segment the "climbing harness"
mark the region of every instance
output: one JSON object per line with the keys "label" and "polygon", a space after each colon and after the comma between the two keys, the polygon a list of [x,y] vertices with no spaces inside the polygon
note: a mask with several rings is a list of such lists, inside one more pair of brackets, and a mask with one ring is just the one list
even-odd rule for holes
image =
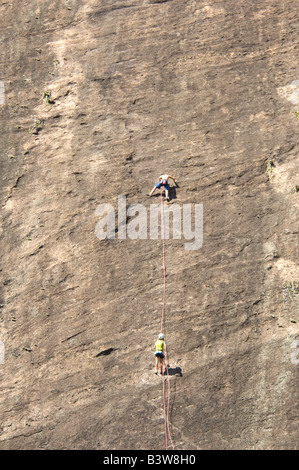
{"label": "climbing harness", "polygon": [[[165,445],[167,451],[168,449],[168,436],[169,436],[173,450],[174,446],[171,436],[169,422],[169,416],[170,394],[170,377],[168,372],[167,359],[167,353],[165,350],[165,367],[167,375],[168,394],[167,403],[166,407],[165,390],[164,371],[164,367],[162,367],[163,396],[164,417],[165,425]],[[162,189],[161,192],[161,234],[163,250],[163,292],[162,311],[161,318],[160,335],[163,331],[164,317],[165,308],[166,286],[166,275],[165,252],[164,227],[164,213],[163,204]]]}

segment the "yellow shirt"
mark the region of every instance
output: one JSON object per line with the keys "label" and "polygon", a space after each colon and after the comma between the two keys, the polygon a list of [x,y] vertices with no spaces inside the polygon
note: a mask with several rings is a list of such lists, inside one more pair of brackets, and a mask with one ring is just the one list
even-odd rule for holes
{"label": "yellow shirt", "polygon": [[155,344],[155,350],[161,352],[163,352],[164,346],[164,341],[162,340],[157,340]]}

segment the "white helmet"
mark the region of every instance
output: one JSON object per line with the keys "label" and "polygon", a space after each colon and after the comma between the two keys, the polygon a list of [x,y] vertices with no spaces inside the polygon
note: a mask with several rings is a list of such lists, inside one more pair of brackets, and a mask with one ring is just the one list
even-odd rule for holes
{"label": "white helmet", "polygon": [[164,336],[161,332],[158,337],[159,340],[164,340]]}

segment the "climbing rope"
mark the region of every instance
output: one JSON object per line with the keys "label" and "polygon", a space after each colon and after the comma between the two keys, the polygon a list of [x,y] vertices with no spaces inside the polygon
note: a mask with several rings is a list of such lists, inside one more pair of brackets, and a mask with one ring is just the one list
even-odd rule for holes
{"label": "climbing rope", "polygon": [[[173,450],[174,446],[171,436],[169,422],[169,416],[170,394],[170,377],[168,372],[167,359],[167,354],[165,351],[165,366],[167,375],[168,389],[168,394],[167,405],[166,407],[165,390],[164,371],[164,367],[162,367],[163,396],[164,417],[165,425],[165,445],[167,451],[168,449],[168,440],[167,435],[169,436]],[[161,192],[161,234],[163,250],[163,278],[164,276],[163,285],[163,299],[162,303],[161,326],[160,331],[162,334],[163,328],[165,307],[166,287],[166,275],[165,252],[164,227],[164,208],[163,204],[162,189]]]}
{"label": "climbing rope", "polygon": [[164,210],[162,192],[161,190],[161,234],[163,250],[163,279],[164,277],[163,284],[163,298],[162,305],[161,324],[160,331],[162,334],[163,330],[164,316],[165,307],[166,287],[166,273],[165,254],[165,250],[164,229]]}

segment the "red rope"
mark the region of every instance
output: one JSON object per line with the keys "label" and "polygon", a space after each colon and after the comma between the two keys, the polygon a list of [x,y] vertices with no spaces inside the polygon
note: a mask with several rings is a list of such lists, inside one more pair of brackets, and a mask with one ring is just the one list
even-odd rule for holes
{"label": "red rope", "polygon": [[165,254],[165,250],[164,229],[164,212],[163,205],[162,190],[161,192],[161,235],[163,247],[163,275],[164,279],[163,284],[163,298],[162,307],[161,324],[160,331],[162,334],[163,328],[164,315],[165,307],[166,287],[166,275]]}
{"label": "red rope", "polygon": [[166,409],[165,402],[165,398],[164,377],[164,370],[162,369],[163,390],[163,400],[164,408],[165,428],[165,432],[166,450],[168,449],[167,444],[167,430],[170,439],[173,450],[175,449],[171,436],[169,422],[169,415],[170,395],[170,377],[168,372],[167,361],[167,355],[165,352],[165,360],[166,368],[168,383],[168,391],[167,410],[167,414],[165,410]]}
{"label": "red rope", "polygon": [[[165,442],[166,450],[168,449],[167,432],[174,450],[174,447],[170,432],[169,421],[169,415],[170,393],[170,379],[168,371],[167,360],[167,354],[165,351],[165,366],[167,374],[168,384],[168,392],[167,409],[166,406],[165,393],[164,372],[164,368],[162,365],[163,397],[164,416],[165,426]],[[162,305],[161,326],[160,331],[163,331],[164,314],[165,308],[166,286],[166,275],[165,252],[164,229],[164,214],[163,205],[162,190],[161,192],[161,235],[163,246],[163,273],[164,277],[163,288],[163,300]]]}
{"label": "red rope", "polygon": [[168,413],[166,412],[165,395],[165,388],[164,373],[164,369],[162,366],[162,374],[163,392],[163,401],[164,413],[165,431],[165,447],[167,451],[168,449],[167,439],[168,423]]}

